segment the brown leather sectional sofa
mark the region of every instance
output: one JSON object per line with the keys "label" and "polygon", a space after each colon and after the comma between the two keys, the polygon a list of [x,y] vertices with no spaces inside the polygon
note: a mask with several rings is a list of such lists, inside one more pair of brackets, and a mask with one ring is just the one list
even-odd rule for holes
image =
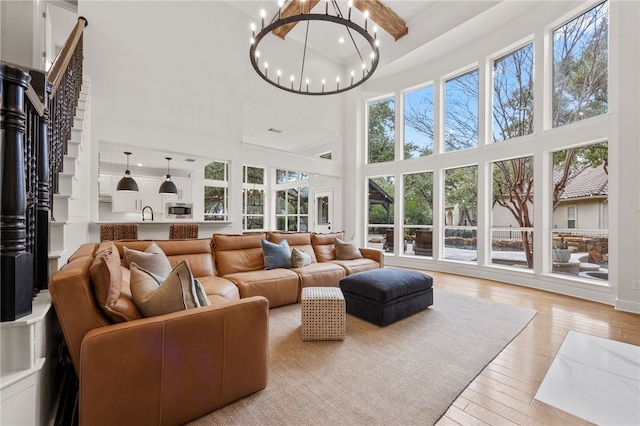
{"label": "brown leather sectional sofa", "polygon": [[[133,302],[129,288],[130,271],[123,264],[124,247],[144,251],[152,241],[133,240],[83,244],[69,259],[68,263],[55,274],[48,286],[79,381],[79,419],[81,425],[144,424],[181,424],[266,387],[268,375],[268,308],[298,302],[302,286],[336,286],[344,275],[384,266],[381,250],[361,249],[362,259],[336,260],[334,241],[343,234],[284,233],[267,233],[236,235],[215,234],[209,239],[156,241],[174,267],[185,259],[195,277],[203,286],[212,305],[144,319]],[[265,270],[261,242],[262,238],[277,243],[286,238],[291,248],[304,249],[311,257],[313,263],[301,268]]]}

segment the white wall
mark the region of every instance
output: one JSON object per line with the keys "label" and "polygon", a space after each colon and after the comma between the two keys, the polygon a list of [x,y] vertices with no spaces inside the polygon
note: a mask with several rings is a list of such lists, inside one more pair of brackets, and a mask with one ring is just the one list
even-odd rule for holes
{"label": "white wall", "polygon": [[[640,312],[640,291],[633,286],[640,278],[640,228],[640,175],[637,165],[639,158],[639,62],[639,2],[611,0],[610,23],[609,114],[559,129],[545,129],[541,113],[546,84],[542,67],[548,31],[570,17],[577,7],[585,7],[583,2],[504,2],[446,35],[420,48],[416,52],[390,66],[395,72],[383,72],[363,85],[360,94],[353,93],[346,102],[355,104],[355,108],[347,108],[345,121],[358,123],[356,128],[345,127],[345,165],[345,180],[356,182],[355,197],[345,193],[343,199],[347,232],[355,232],[359,241],[364,243],[366,203],[364,179],[368,176],[394,174],[397,182],[405,172],[434,170],[434,186],[438,188],[439,173],[446,168],[469,164],[479,164],[479,241],[490,223],[490,185],[487,165],[498,159],[533,155],[535,164],[547,163],[545,167],[538,167],[535,175],[536,185],[534,189],[536,227],[534,247],[542,247],[549,243],[547,233],[539,231],[551,228],[550,208],[545,200],[550,183],[550,175],[543,172],[549,168],[551,151],[570,143],[575,144],[608,140],[610,165],[609,198],[610,231],[609,286],[559,279],[546,271],[550,271],[550,260],[537,250],[533,273],[501,269],[481,262],[474,264],[388,255],[384,263],[440,270],[485,277],[573,295],[614,305],[619,309]],[[436,101],[440,95],[439,85],[444,79],[471,67],[479,67],[481,84],[490,82],[489,60],[526,41],[534,41],[536,48],[536,118],[534,135],[516,143],[490,144],[462,152],[440,154],[407,161],[399,160],[384,164],[364,165],[365,121],[365,101],[369,99],[389,94],[399,96],[402,90],[428,82],[434,82]],[[488,100],[481,94],[480,116],[487,111]],[[478,247],[478,259],[489,258],[486,247]],[[434,210],[434,223],[442,223],[441,211]],[[480,132],[491,127],[486,123],[480,123]],[[436,108],[436,120],[442,112]]]}
{"label": "white wall", "polygon": [[[88,19],[89,25],[85,33],[85,72],[92,80],[93,143],[96,148],[98,141],[108,141],[172,151],[176,150],[231,162],[231,193],[240,194],[242,165],[273,166],[339,177],[341,169],[337,161],[315,160],[304,156],[243,147],[242,142],[243,103],[246,101],[339,131],[342,126],[343,104],[341,96],[309,97],[290,94],[267,85],[254,71],[248,59],[249,45],[249,18],[224,2],[179,1],[91,1],[79,2],[78,13]],[[241,197],[231,199],[231,211],[241,212]],[[241,220],[234,219],[233,229],[240,231]]]}

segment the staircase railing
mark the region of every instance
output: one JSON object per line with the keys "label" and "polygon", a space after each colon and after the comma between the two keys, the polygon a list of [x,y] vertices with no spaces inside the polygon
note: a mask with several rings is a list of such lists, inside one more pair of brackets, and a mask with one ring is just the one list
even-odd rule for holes
{"label": "staircase railing", "polygon": [[88,21],[81,17],[47,73],[4,61],[0,65],[0,129],[2,140],[0,147],[0,195],[0,268],[2,276],[0,287],[1,309],[0,321],[12,321],[32,313],[32,297],[48,285],[49,225],[53,202],[53,194],[58,193],[59,173],[63,171],[63,159],[66,154],[82,82],[83,42],[82,33]]}

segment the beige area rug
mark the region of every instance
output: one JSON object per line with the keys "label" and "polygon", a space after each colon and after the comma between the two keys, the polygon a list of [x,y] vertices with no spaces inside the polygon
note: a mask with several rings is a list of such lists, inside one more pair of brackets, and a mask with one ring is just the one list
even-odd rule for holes
{"label": "beige area rug", "polygon": [[301,316],[299,304],[272,309],[270,313],[270,359],[269,382],[267,388],[211,413],[191,423],[197,425],[386,425],[434,425],[456,398],[482,370],[534,317],[535,312],[435,289],[434,304],[429,309],[382,328],[347,314],[347,332],[345,341],[301,342]]}

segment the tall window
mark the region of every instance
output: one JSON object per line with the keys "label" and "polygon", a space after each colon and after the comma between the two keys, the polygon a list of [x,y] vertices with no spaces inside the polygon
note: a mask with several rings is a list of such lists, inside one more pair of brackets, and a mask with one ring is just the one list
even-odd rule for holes
{"label": "tall window", "polygon": [[276,229],[284,231],[309,231],[308,194],[308,174],[299,172],[279,169],[276,172]]}
{"label": "tall window", "polygon": [[552,207],[552,226],[551,232],[552,250],[552,271],[561,274],[578,276],[590,279],[608,279],[608,175],[609,171],[608,154],[608,144],[604,142],[555,152],[553,156],[554,171],[551,191]]}
{"label": "tall window", "polygon": [[228,163],[224,162],[213,162],[205,167],[204,176],[204,217],[205,221],[224,221],[228,220]]}
{"label": "tall window", "polygon": [[557,127],[587,118],[606,113],[608,108],[608,2],[604,2],[560,27],[553,32],[554,67],[553,72],[553,127]]}
{"label": "tall window", "polygon": [[419,256],[433,256],[433,245],[432,239],[433,231],[433,172],[408,173],[403,176],[404,198],[404,220],[403,235],[410,241],[404,253],[409,255],[413,254]]}
{"label": "tall window", "polygon": [[523,136],[533,132],[533,42],[495,61],[493,69],[493,140],[496,142]]}
{"label": "tall window", "polygon": [[382,248],[388,252],[394,252],[394,193],[395,181],[393,176],[383,176],[368,179],[368,198],[367,196],[368,210],[367,220],[368,226],[367,234],[368,232],[367,247]]}
{"label": "tall window", "polygon": [[477,175],[477,166],[468,166],[466,167],[445,170],[444,183],[444,216],[445,222],[444,231],[444,258],[447,259],[477,262],[477,243],[476,239],[477,223],[477,194],[478,190]]}
{"label": "tall window", "polygon": [[491,263],[511,266],[533,268],[533,184],[533,157],[528,157],[494,162],[492,170],[493,195],[492,212],[491,248]]}
{"label": "tall window", "polygon": [[368,103],[368,162],[373,163],[393,161],[395,157],[395,101],[394,97],[390,97]]}
{"label": "tall window", "polygon": [[243,229],[247,230],[264,229],[265,190],[264,179],[264,169],[259,167],[243,166]]}
{"label": "tall window", "polygon": [[403,98],[404,102],[404,148],[403,150],[405,159],[419,157],[433,154],[433,119],[434,115],[433,106],[433,86],[429,86],[411,91],[405,93]]}
{"label": "tall window", "polygon": [[445,82],[444,127],[444,145],[445,151],[454,151],[466,149],[478,146],[478,113],[479,93],[478,70],[474,70]]}

